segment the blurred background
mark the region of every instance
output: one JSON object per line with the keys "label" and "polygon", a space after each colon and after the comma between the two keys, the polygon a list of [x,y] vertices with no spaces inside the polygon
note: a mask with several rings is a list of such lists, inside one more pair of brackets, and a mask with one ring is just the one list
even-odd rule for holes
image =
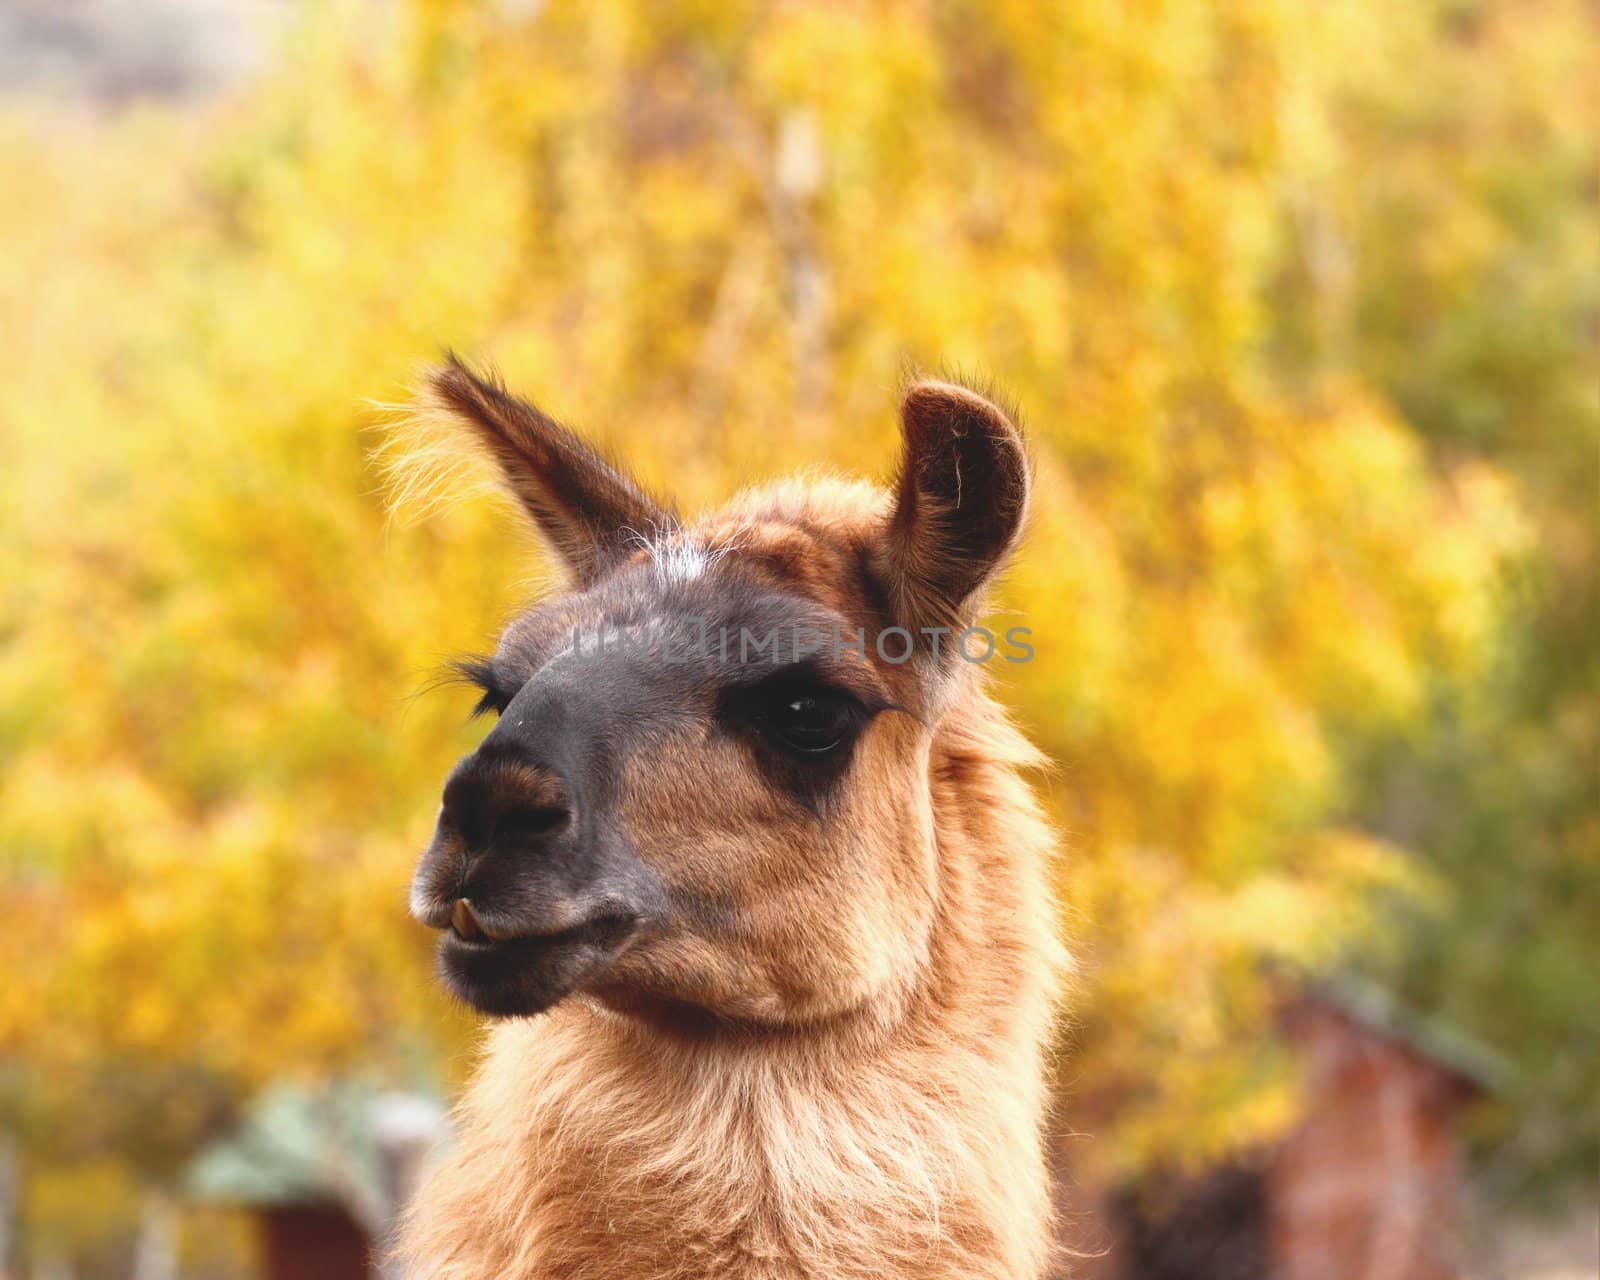
{"label": "blurred background", "polygon": [[893,464],[895,387],[907,365],[986,372],[1017,398],[1038,450],[1039,498],[1030,538],[995,607],[1034,629],[1035,661],[1008,671],[1003,694],[1060,766],[1044,781],[1064,838],[1059,881],[1081,973],[1061,1040],[1056,1151],[1063,1233],[1083,1277],[1562,1280],[1595,1274],[1600,1123],[1600,599],[1600,10],[1586,0],[869,2],[532,0],[0,0],[0,1274],[12,1280],[358,1278],[471,1062],[476,1030],[429,979],[430,938],[406,917],[404,888],[449,765],[485,731],[438,672],[452,654],[484,648],[538,580],[538,552],[498,510],[474,501],[391,520],[372,460],[381,412],[444,345],[481,357],[691,508],[801,463],[881,475]]}

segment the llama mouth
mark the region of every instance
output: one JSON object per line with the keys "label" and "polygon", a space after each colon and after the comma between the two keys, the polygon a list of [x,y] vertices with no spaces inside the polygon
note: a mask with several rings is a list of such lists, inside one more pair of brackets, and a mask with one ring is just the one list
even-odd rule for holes
{"label": "llama mouth", "polygon": [[520,935],[500,926],[491,920],[487,921],[480,918],[466,898],[457,898],[452,908],[448,927],[460,941],[471,943],[484,941],[493,942],[504,942],[513,940]]}
{"label": "llama mouth", "polygon": [[584,983],[601,975],[625,949],[637,926],[633,919],[606,916],[554,933],[492,936],[476,921],[476,933],[453,926],[444,933],[438,948],[438,964],[445,983],[456,996],[483,1013],[501,1017],[526,1016],[545,1011]]}

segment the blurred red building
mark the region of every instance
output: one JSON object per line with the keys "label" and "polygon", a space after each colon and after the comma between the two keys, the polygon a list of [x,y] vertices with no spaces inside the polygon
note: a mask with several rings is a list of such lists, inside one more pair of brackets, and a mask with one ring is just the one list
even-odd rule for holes
{"label": "blurred red building", "polygon": [[446,1136],[445,1112],[439,1102],[424,1094],[376,1091],[351,1081],[315,1089],[285,1083],[269,1090],[256,1100],[234,1131],[199,1154],[187,1169],[188,1190],[195,1199],[234,1206],[248,1213],[256,1229],[261,1280],[382,1280],[398,1271],[383,1243],[435,1145]]}
{"label": "blurred red building", "polygon": [[252,1206],[259,1234],[261,1274],[265,1280],[372,1280],[378,1273],[371,1260],[375,1248],[366,1229],[340,1204],[309,1202]]}
{"label": "blurred red building", "polygon": [[1480,1048],[1406,1014],[1374,988],[1344,981],[1314,986],[1287,1000],[1279,1027],[1301,1070],[1303,1117],[1275,1146],[1236,1163],[1175,1185],[1100,1195],[1063,1180],[1065,1230],[1076,1237],[1088,1220],[1098,1219],[1099,1256],[1078,1259],[1066,1272],[1078,1280],[1456,1280],[1465,1273],[1461,1242],[1463,1175],[1458,1126],[1463,1108],[1486,1088],[1499,1068]]}

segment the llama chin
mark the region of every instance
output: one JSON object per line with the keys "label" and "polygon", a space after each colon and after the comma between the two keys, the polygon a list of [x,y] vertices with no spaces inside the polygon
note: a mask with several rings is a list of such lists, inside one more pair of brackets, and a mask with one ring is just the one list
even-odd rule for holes
{"label": "llama chin", "polygon": [[[486,1056],[460,1108],[459,1141],[412,1203],[400,1251],[419,1280],[636,1277],[640,1280],[894,1280],[1041,1276],[1049,1263],[1050,1205],[1041,1138],[1052,1015],[1064,962],[1049,885],[1054,842],[1025,778],[1040,760],[986,692],[985,671],[937,644],[938,632],[971,625],[1022,531],[1029,481],[1024,444],[1009,415],[970,388],[923,380],[904,391],[900,471],[887,489],[830,479],[782,481],[687,522],[544,413],[456,361],[428,379],[423,416],[452,424],[487,461],[568,574],[567,586],[510,624],[492,655],[463,665],[498,723],[447,779],[436,831],[412,882],[412,914],[440,933],[440,970],[454,994],[494,1018]],[[907,637],[899,661],[868,640],[889,628]]]}

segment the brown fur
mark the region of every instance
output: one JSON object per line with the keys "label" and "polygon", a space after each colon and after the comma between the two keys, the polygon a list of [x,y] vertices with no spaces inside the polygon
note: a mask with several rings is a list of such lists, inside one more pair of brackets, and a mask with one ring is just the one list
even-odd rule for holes
{"label": "brown fur", "polygon": [[[1040,1135],[1052,1007],[1061,966],[1049,880],[1052,839],[1022,775],[1039,760],[988,695],[980,667],[923,654],[903,665],[882,662],[868,646],[865,675],[893,706],[864,728],[840,784],[813,810],[775,788],[737,738],[666,728],[621,768],[615,815],[675,906],[667,924],[642,934],[544,1015],[499,1021],[459,1115],[459,1140],[412,1204],[401,1250],[418,1280],[690,1280],[926,1280],[1039,1277],[1045,1269],[1051,1218]],[[632,547],[623,575],[680,545],[712,554],[718,571],[812,602],[854,627],[973,618],[981,591],[1013,544],[1026,492],[1020,440],[1000,411],[967,390],[923,382],[907,394],[906,456],[895,492],[831,481],[774,485],[686,528],[664,521],[656,545]],[[590,615],[581,592],[512,627],[498,660],[526,652],[540,630]],[[547,521],[551,497],[526,474],[512,487]],[[634,503],[635,489],[607,479],[604,491]],[[582,578],[595,576],[586,522]],[[936,420],[942,412],[963,418],[947,433]],[[954,439],[953,467],[939,460]]]}

